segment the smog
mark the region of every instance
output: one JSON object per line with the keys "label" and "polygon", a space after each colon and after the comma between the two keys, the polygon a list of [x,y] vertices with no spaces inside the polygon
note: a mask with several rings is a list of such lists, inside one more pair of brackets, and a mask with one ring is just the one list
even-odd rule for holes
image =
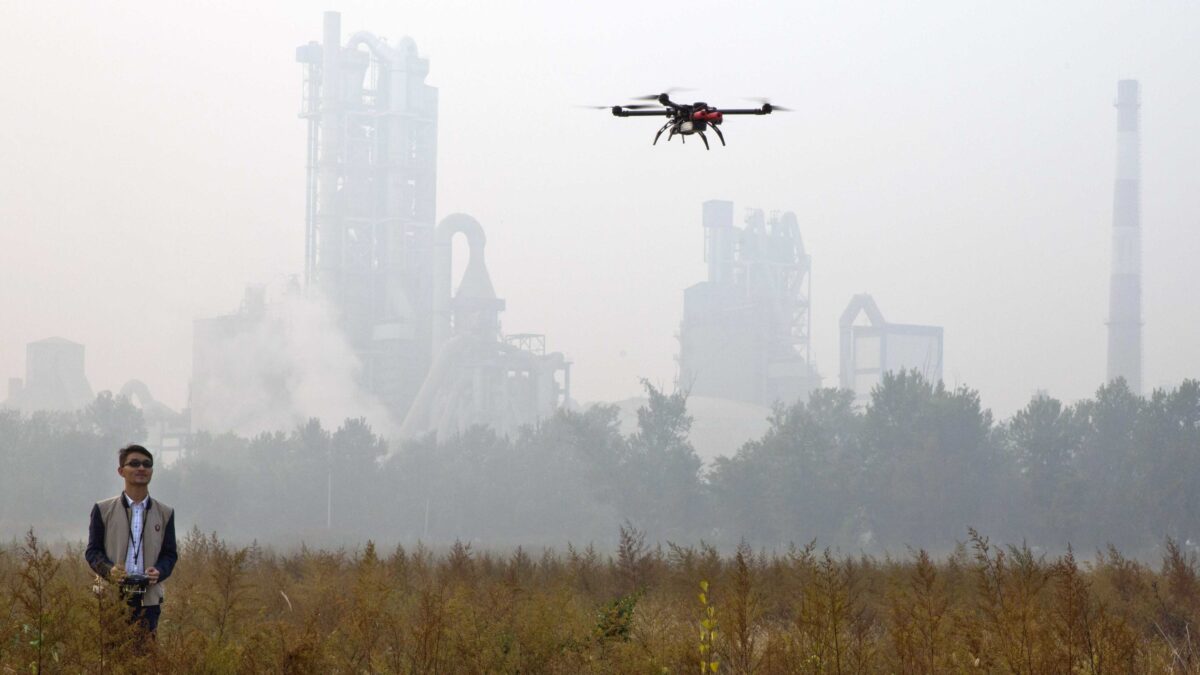
{"label": "smog", "polygon": [[[182,507],[179,525],[242,542],[327,545],[472,542],[476,547],[618,545],[623,524],[651,539],[782,548],[806,540],[875,553],[919,546],[949,552],[974,528],[1005,542],[1028,540],[1047,551],[1115,543],[1136,554],[1156,550],[1166,536],[1194,545],[1195,378],[1200,370],[1200,328],[1190,263],[1198,254],[1194,64],[1184,28],[1196,10],[1025,8],[985,19],[964,7],[807,9],[773,4],[736,13],[745,23],[716,22],[717,5],[683,16],[647,7],[477,9],[291,6],[170,10],[146,4],[104,9],[80,2],[61,14],[33,6],[16,13],[2,48],[13,67],[5,101],[4,291],[1,295],[3,533],[79,538],[78,514],[110,486],[112,453],[136,441],[162,454],[155,494]],[[39,40],[49,28],[85,60]],[[46,503],[60,489],[78,499]]]}

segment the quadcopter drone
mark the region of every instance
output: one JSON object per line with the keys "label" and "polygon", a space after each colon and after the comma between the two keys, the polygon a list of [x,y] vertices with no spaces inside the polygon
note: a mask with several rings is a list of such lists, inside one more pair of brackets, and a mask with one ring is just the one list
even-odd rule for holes
{"label": "quadcopter drone", "polygon": [[638,97],[634,100],[654,101],[658,104],[638,104],[620,105],[611,107],[612,115],[620,117],[653,116],[665,116],[670,119],[656,132],[652,145],[656,145],[663,132],[669,130],[668,141],[678,135],[685,144],[687,135],[698,135],[707,149],[711,149],[705,132],[708,128],[715,132],[722,145],[726,145],[720,126],[725,115],[766,115],[776,111],[788,111],[789,109],[773,105],[765,100],[759,108],[731,109],[720,109],[703,102],[684,104],[673,102],[667,93]]}

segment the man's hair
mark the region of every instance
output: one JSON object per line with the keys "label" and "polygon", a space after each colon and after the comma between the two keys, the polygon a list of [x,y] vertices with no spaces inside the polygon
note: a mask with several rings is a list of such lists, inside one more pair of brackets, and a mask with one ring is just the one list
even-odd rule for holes
{"label": "man's hair", "polygon": [[129,455],[133,453],[139,453],[153,460],[153,456],[150,451],[141,445],[135,444],[131,444],[121,448],[118,452],[118,466],[124,466]]}

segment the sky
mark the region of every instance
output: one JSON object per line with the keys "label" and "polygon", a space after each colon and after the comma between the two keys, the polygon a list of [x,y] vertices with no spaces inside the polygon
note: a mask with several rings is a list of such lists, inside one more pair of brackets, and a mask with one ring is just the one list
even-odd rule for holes
{"label": "sky", "polygon": [[[423,0],[404,2],[64,2],[9,5],[0,26],[0,378],[23,377],[25,343],[56,335],[87,345],[87,375],[97,392],[141,378],[158,399],[176,408],[186,406],[193,320],[235,310],[247,284],[280,284],[303,269],[305,125],[299,118],[301,71],[294,47],[320,38],[323,10],[341,11],[344,37],[363,28],[392,40],[410,35],[430,64],[428,82],[439,89],[438,216],[464,211],[478,219],[488,234],[487,262],[497,293],[507,300],[504,331],[546,333],[548,348],[569,356],[575,399],[614,401],[639,394],[641,377],[668,387],[674,381],[683,289],[705,279],[700,204],[709,199],[732,200],[738,216],[748,207],[796,212],[813,265],[813,356],[828,385],[837,383],[837,319],[854,293],[871,293],[889,321],[944,326],[946,383],[974,387],[998,416],[1009,416],[1039,390],[1069,401],[1091,396],[1104,379],[1118,78],[1137,78],[1142,83],[1143,379],[1149,389],[1200,376],[1200,305],[1194,264],[1200,259],[1200,2],[889,2],[493,3]],[[766,97],[793,112],[726,121],[727,147],[649,143],[658,124],[576,106],[619,104],[670,87],[692,87],[697,99],[728,106],[748,105],[741,97]]]}

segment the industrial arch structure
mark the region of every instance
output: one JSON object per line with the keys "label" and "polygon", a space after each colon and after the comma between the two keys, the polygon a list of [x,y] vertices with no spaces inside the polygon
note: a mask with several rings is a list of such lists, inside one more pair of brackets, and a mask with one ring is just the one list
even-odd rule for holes
{"label": "industrial arch structure", "polygon": [[[545,353],[543,336],[524,334],[505,337],[501,332],[499,316],[506,302],[496,296],[485,262],[486,235],[478,221],[469,215],[458,213],[446,217],[438,224],[435,235],[433,361],[429,371],[401,427],[401,437],[409,438],[435,432],[440,438],[462,432],[474,425],[488,425],[502,433],[550,416],[569,400],[569,362],[559,353]],[[456,290],[452,293],[452,239],[457,233],[467,237],[469,259]]]}
{"label": "industrial arch structure", "polygon": [[[931,382],[941,382],[943,375],[943,328],[935,326],[889,323],[884,317],[873,298],[867,294],[854,295],[840,317],[840,386],[855,392],[860,401],[865,400],[886,373],[914,369]],[[865,317],[866,323],[859,322],[859,317]]]}

